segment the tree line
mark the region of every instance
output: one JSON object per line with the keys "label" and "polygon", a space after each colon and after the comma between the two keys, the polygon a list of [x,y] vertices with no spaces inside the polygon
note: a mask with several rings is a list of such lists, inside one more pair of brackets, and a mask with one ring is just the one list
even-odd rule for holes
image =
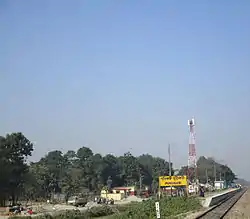
{"label": "tree line", "polygon": [[[65,153],[61,151],[57,150],[49,152],[37,162],[28,163],[27,158],[31,156],[34,149],[32,142],[25,137],[22,132],[9,134],[0,137],[0,204],[4,205],[5,201],[11,198],[14,203],[21,197],[30,199],[47,198],[56,193],[62,193],[68,196],[85,191],[99,192],[107,183],[108,178],[112,178],[112,186],[129,186],[134,185],[139,187],[148,186],[152,191],[156,191],[158,187],[158,177],[161,175],[170,175],[169,164],[165,159],[146,154],[136,157],[129,152],[124,153],[122,156],[115,156],[111,154],[103,155],[93,152],[90,148],[83,146],[76,151],[70,150]],[[226,167],[226,177],[231,181],[236,177],[229,167]],[[206,169],[209,175],[211,180],[213,176],[211,170],[213,168],[206,163]],[[199,171],[199,178],[204,182],[204,171]],[[184,174],[186,167],[180,168],[180,174]],[[173,176],[174,172],[171,163],[171,173]],[[204,168],[201,161],[199,168]],[[222,165],[218,164],[220,169]]]}
{"label": "tree line", "polygon": [[[237,178],[235,174],[229,166],[215,161],[215,159],[210,157],[207,158],[203,156],[200,156],[197,162],[197,169],[199,182],[204,183],[208,183],[213,184],[214,181],[220,181],[218,180],[226,181],[228,185],[229,184],[230,184],[236,180]],[[182,166],[179,172],[180,175],[187,174],[187,166]],[[194,179],[195,175],[194,176],[195,172],[192,167],[189,172],[191,180],[192,179]]]}

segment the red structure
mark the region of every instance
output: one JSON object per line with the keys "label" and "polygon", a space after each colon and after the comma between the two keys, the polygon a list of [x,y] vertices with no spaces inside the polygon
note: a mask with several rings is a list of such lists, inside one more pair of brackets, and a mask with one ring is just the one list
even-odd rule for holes
{"label": "red structure", "polygon": [[189,144],[188,161],[188,168],[187,172],[188,180],[191,181],[191,176],[194,176],[195,183],[197,179],[197,170],[196,155],[195,138],[195,119],[193,118],[190,120],[188,120],[189,132]]}

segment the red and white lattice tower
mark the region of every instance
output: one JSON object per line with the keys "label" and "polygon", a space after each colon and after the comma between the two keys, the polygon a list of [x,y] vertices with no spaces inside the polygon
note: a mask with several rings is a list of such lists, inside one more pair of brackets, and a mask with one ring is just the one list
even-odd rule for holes
{"label": "red and white lattice tower", "polygon": [[[193,118],[190,120],[188,120],[189,132],[189,147],[188,164],[188,179],[190,179],[190,177],[191,173],[194,177],[195,181],[197,180],[197,170],[196,155],[195,140],[196,136],[195,135],[195,119]],[[193,170],[192,173],[189,171]]]}

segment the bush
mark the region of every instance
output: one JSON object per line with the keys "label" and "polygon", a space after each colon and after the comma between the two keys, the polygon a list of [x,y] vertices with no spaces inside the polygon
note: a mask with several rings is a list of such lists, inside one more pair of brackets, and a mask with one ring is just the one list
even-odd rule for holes
{"label": "bush", "polygon": [[115,208],[112,207],[107,205],[102,205],[104,206],[97,206],[92,208],[87,211],[87,213],[88,217],[92,218],[95,217],[99,217],[104,216],[111,215],[115,213],[117,213],[117,210],[116,212]]}

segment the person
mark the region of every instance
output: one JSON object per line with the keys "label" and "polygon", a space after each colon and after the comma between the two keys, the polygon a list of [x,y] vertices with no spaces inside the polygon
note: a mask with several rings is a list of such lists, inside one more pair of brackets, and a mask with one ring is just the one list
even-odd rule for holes
{"label": "person", "polygon": [[30,215],[34,214],[33,213],[32,208],[28,208],[27,213]]}
{"label": "person", "polygon": [[200,197],[204,197],[204,190],[201,185],[199,189],[200,191]]}
{"label": "person", "polygon": [[97,199],[97,204],[101,204],[102,203],[102,199],[103,198],[99,197]]}
{"label": "person", "polygon": [[112,197],[110,200],[110,204],[113,205],[114,203],[114,199]]}

